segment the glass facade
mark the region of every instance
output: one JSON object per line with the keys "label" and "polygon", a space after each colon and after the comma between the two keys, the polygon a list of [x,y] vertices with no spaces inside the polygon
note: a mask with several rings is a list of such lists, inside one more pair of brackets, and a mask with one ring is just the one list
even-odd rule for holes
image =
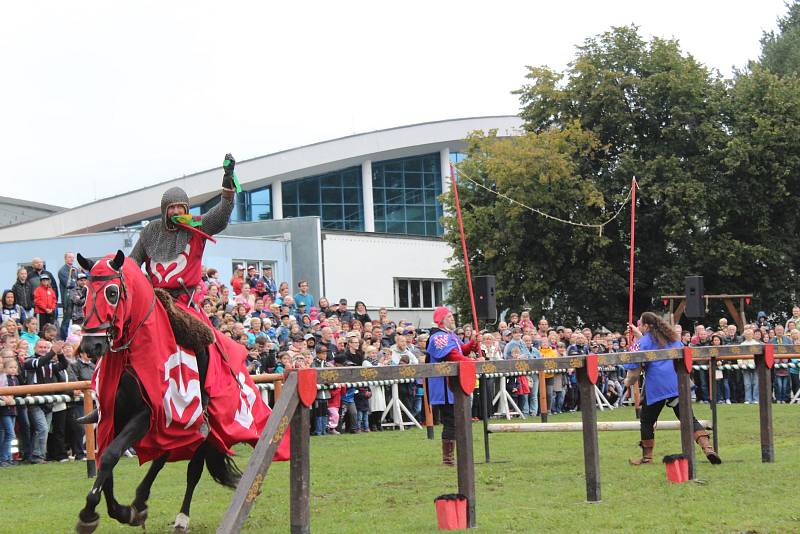
{"label": "glass facade", "polygon": [[[273,219],[272,218],[271,185],[251,191],[244,191],[234,194],[234,208],[230,218],[230,223],[236,223],[269,220]],[[208,211],[220,201],[219,195],[200,205],[195,205],[190,208],[191,215],[201,215]]]}
{"label": "glass facade", "polygon": [[442,207],[437,198],[442,192],[440,161],[439,153],[372,163],[373,177],[372,176],[375,225],[376,232],[431,236],[442,236],[443,230],[440,220],[442,216]]}
{"label": "glass facade", "polygon": [[282,182],[283,217],[288,218],[302,216],[320,216],[322,228],[357,231],[364,231],[363,198],[360,166],[345,169],[317,176]]}

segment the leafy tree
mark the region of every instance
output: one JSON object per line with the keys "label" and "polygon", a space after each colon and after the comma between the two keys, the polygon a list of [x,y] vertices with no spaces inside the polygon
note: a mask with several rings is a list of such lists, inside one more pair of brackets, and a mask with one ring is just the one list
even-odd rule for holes
{"label": "leafy tree", "polygon": [[776,74],[783,76],[800,72],[800,2],[796,1],[787,4],[788,11],[787,15],[777,21],[779,32],[765,32],[761,40],[762,52],[759,62],[765,68]]}
{"label": "leafy tree", "polygon": [[720,237],[718,257],[727,254],[739,260],[740,269],[730,268],[719,271],[720,282],[734,290],[755,290],[758,308],[785,315],[797,301],[799,286],[797,267],[800,256],[800,194],[800,79],[795,76],[781,77],[754,64],[749,71],[738,75],[732,88],[728,109],[731,136],[725,149],[722,165],[726,194],[719,196],[714,211],[721,214],[716,221],[717,232]]}
{"label": "leafy tree", "polygon": [[[676,41],[655,38],[647,43],[634,26],[617,28],[585,41],[564,74],[545,67],[529,67],[528,82],[519,92],[527,135],[520,141],[475,140],[463,171],[481,176],[487,185],[541,210],[571,221],[600,222],[618,209],[634,174],[641,183],[637,225],[636,312],[652,308],[659,294],[680,289],[685,274],[705,273],[707,289],[718,289],[715,273],[733,267],[740,259],[730,254],[731,247],[715,246],[713,205],[723,192],[719,163],[727,138],[724,111],[727,90],[725,82],[682,51]],[[500,305],[518,307],[526,304],[549,315],[551,321],[574,322],[577,317],[587,323],[621,327],[627,317],[629,212],[610,223],[602,233],[557,223],[519,210],[475,191],[462,199],[471,247],[475,249],[472,263],[477,273],[498,273]],[[467,309],[460,279],[457,275],[452,300]],[[561,174],[545,159],[555,157],[565,165]],[[568,139],[585,139],[580,132],[591,134],[592,141],[569,145]],[[553,154],[532,148],[542,143],[559,149]],[[474,233],[472,221],[480,218],[481,233]],[[446,238],[457,244],[458,235],[451,232]],[[521,144],[529,150],[513,150]],[[499,210],[490,216],[484,210]]]}

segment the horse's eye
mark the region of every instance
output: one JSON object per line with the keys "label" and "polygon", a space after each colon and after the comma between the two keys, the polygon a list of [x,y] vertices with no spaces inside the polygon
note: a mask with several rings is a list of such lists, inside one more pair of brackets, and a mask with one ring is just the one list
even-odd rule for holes
{"label": "horse's eye", "polygon": [[119,295],[119,288],[115,285],[110,285],[105,288],[105,296],[110,305],[115,305],[118,303]]}

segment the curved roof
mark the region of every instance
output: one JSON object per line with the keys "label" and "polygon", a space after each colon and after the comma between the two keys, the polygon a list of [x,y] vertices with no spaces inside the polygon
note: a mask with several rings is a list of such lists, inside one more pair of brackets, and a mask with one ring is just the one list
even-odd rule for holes
{"label": "curved roof", "polygon": [[[505,115],[454,119],[415,124],[353,135],[307,145],[237,162],[237,176],[244,189],[255,189],[275,182],[315,175],[360,164],[366,160],[377,161],[439,151],[445,148],[452,150],[463,149],[467,135],[473,131],[497,129],[500,135],[513,135],[523,129],[520,117]],[[167,187],[178,186],[186,190],[192,204],[204,202],[219,193],[221,167],[214,168],[92,202],[33,221],[0,228],[0,242],[94,232],[147,219],[157,214],[162,193]]]}

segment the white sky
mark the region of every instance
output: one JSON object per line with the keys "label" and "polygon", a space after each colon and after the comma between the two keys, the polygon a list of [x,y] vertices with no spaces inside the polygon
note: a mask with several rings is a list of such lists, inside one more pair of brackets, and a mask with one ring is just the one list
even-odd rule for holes
{"label": "white sky", "polygon": [[679,38],[683,49],[724,75],[758,56],[761,32],[775,28],[776,19],[785,13],[784,0],[734,1],[536,1],[270,2],[154,1],[4,2],[0,30],[0,127],[1,195],[71,207],[100,198],[220,165],[228,150],[239,160],[345,135],[406,124],[459,117],[518,113],[518,99],[509,93],[524,83],[525,65],[545,64],[561,70],[573,56],[576,44],[615,25],[638,24],[644,34]]}

